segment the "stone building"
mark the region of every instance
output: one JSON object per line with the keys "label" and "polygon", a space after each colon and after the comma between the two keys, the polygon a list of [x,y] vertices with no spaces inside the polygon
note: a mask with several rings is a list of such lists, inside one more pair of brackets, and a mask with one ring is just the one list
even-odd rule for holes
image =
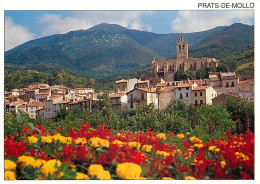
{"label": "stone building", "polygon": [[181,70],[185,72],[190,71],[195,73],[195,72],[201,68],[205,69],[210,66],[217,67],[219,63],[215,58],[193,58],[188,56],[188,42],[184,40],[183,36],[180,36],[179,40],[176,44],[176,54],[177,58],[175,59],[164,59],[156,61],[155,59],[153,60],[152,65],[152,81],[154,80],[158,80],[158,78],[164,79],[166,82],[170,81],[174,81],[174,74],[179,70]]}

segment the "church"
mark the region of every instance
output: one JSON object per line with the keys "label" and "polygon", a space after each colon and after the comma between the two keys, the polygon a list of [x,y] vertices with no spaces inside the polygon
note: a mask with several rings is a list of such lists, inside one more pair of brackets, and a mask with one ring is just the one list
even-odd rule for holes
{"label": "church", "polygon": [[167,82],[174,81],[174,74],[179,70],[181,70],[185,72],[190,71],[194,73],[201,68],[205,69],[210,66],[217,67],[219,63],[218,59],[212,58],[203,58],[205,57],[199,58],[193,58],[188,56],[188,42],[184,41],[184,37],[180,35],[179,40],[176,44],[176,59],[164,59],[156,61],[155,59],[153,60],[152,65],[152,78],[153,82],[163,80]]}

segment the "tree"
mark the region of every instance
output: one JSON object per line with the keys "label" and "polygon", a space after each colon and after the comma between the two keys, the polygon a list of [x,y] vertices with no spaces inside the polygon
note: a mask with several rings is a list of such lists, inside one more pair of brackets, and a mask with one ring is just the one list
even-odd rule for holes
{"label": "tree", "polygon": [[160,100],[161,88],[156,88],[156,93],[158,100],[158,111],[159,109],[160,101],[159,98]]}
{"label": "tree", "polygon": [[196,76],[197,79],[203,78],[207,78],[207,73],[204,69],[200,68],[198,71],[197,69]]}
{"label": "tree", "polygon": [[99,101],[98,102],[98,110],[100,110],[104,116],[110,116],[112,113],[112,111],[110,99],[108,93],[109,92],[104,92],[104,93],[98,96]]}
{"label": "tree", "polygon": [[174,75],[174,80],[177,81],[183,80],[185,74],[184,71],[180,70],[178,70]]}
{"label": "tree", "polygon": [[90,78],[89,81],[89,85],[92,89],[94,87],[95,81],[93,78]]}
{"label": "tree", "polygon": [[221,64],[217,66],[216,71],[219,72],[228,72],[229,70],[229,69],[228,65],[224,64]]}

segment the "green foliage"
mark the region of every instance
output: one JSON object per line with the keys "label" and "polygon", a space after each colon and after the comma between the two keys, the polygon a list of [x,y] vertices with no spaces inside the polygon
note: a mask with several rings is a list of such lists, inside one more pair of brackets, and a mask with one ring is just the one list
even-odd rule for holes
{"label": "green foliage", "polygon": [[200,79],[208,77],[207,76],[207,72],[202,68],[200,68],[200,69],[196,71],[196,79]]}
{"label": "green foliage", "polygon": [[[237,128],[237,132],[241,133],[247,131],[245,130],[250,129],[253,133],[254,131],[254,104],[253,102],[249,102],[240,98],[236,97],[227,97],[226,100],[226,106],[227,110],[231,115],[231,117],[233,121],[237,121],[237,123],[241,122],[241,125],[238,125]],[[240,126],[242,127],[239,127]]]}
{"label": "green foliage", "polygon": [[193,73],[189,71],[185,72],[181,70],[178,70],[174,75],[174,80],[177,81],[189,79],[194,79],[194,74]]}
{"label": "green foliage", "polygon": [[228,65],[224,64],[221,64],[217,66],[216,71],[219,72],[229,72],[229,68]]}
{"label": "green foliage", "polygon": [[10,89],[19,88],[24,88],[31,84],[40,82],[49,84],[50,85],[64,85],[71,88],[82,87],[88,87],[90,83],[88,79],[79,76],[75,76],[71,75],[63,70],[59,71],[56,70],[51,72],[40,72],[32,70],[15,70],[7,68],[5,71],[5,90],[9,91]]}

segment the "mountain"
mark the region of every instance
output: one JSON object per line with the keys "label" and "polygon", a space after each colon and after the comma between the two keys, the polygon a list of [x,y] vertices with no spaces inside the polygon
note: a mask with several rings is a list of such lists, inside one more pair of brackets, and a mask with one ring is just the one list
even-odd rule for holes
{"label": "mountain", "polygon": [[[176,43],[181,34],[177,33],[167,34],[157,34],[149,32],[130,29],[125,28],[119,25],[102,23],[87,30],[72,31],[65,34],[58,34],[33,40],[25,43],[15,48],[5,52],[5,66],[26,69],[34,69],[42,71],[46,71],[58,69],[96,79],[100,79],[124,73],[128,71],[133,70],[151,65],[153,58],[159,59],[164,58],[175,58],[176,48]],[[224,55],[226,55],[232,51],[246,48],[248,44],[254,44],[254,26],[239,24],[234,24],[229,26],[222,26],[202,32],[188,33],[183,34],[184,38],[189,44],[190,56],[195,57],[213,57],[220,58]]]}

